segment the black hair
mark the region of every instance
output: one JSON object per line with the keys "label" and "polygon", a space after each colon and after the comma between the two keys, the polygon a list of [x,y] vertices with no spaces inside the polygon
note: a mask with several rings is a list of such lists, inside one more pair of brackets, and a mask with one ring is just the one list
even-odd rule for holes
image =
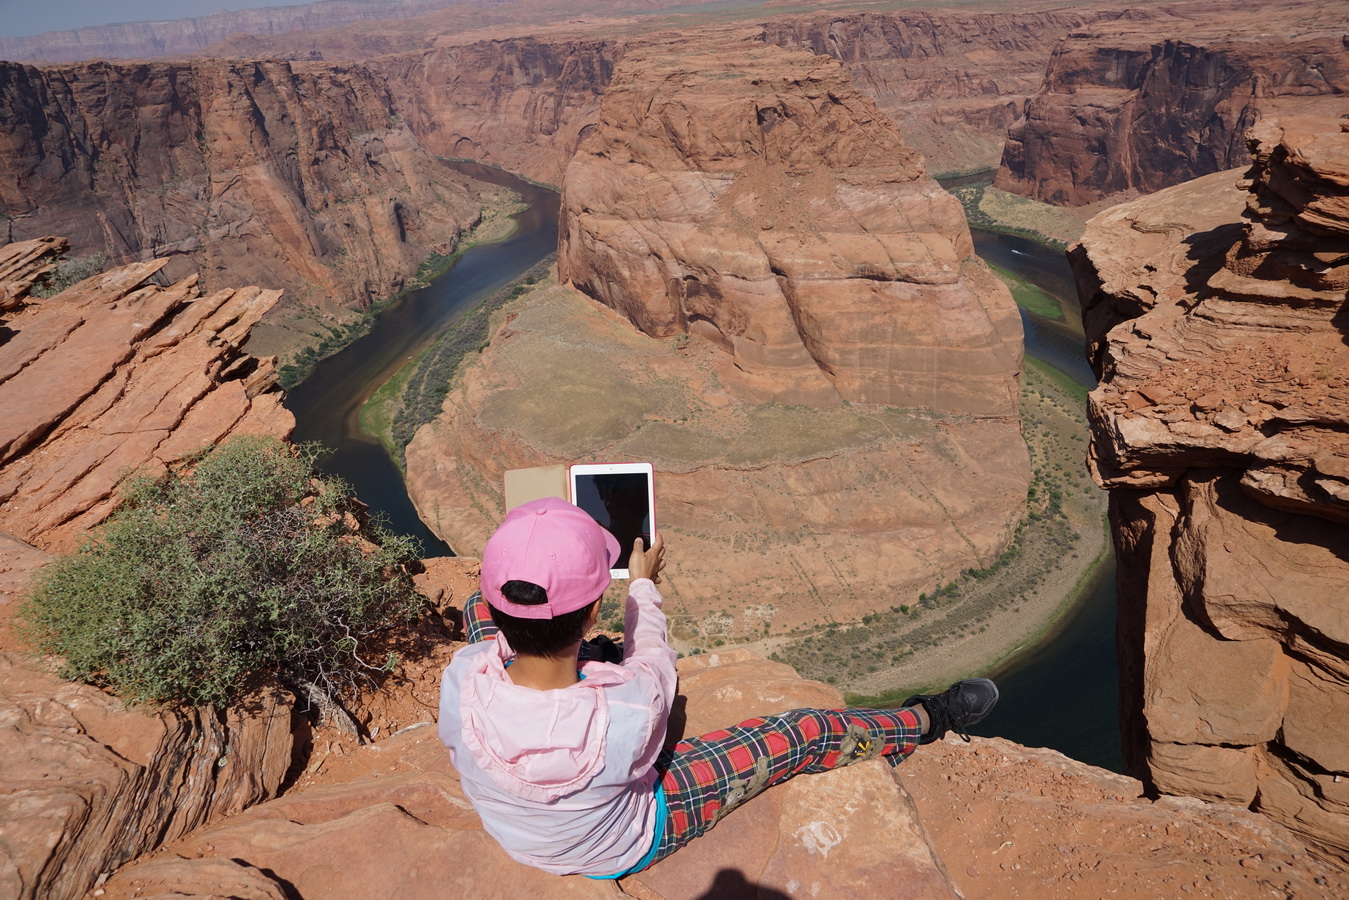
{"label": "black hair", "polygon": [[[586,621],[593,604],[547,619],[532,619],[513,616],[496,608],[488,603],[492,620],[505,636],[512,649],[523,655],[557,658],[584,637]],[[503,583],[501,593],[512,603],[529,606],[543,605],[548,602],[546,589],[528,581],[513,580]]]}

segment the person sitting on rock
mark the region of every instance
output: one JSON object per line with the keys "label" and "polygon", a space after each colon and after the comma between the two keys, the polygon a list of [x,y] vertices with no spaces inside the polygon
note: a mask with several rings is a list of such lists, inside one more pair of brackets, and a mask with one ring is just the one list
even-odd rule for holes
{"label": "person sitting on rock", "polygon": [[799,709],[754,719],[664,748],[667,721],[676,691],[676,654],[669,646],[658,583],[665,564],[663,539],[657,535],[648,550],[638,538],[628,560],[631,578],[626,604],[622,663],[577,662],[583,635],[593,626],[620,549],[615,538],[576,506],[550,497],[515,507],[488,541],[482,558],[480,587],[463,609],[469,646],[457,652],[442,676],[438,731],[485,828],[515,860],[554,873],[614,879],[644,869],[705,832],[731,810],[768,787],[802,773],[816,773],[877,757],[898,765],[919,744],[938,740],[952,729],[968,740],[967,727],[988,715],[998,698],[997,688],[987,679],[963,680],[940,695],[913,696],[902,709]]}

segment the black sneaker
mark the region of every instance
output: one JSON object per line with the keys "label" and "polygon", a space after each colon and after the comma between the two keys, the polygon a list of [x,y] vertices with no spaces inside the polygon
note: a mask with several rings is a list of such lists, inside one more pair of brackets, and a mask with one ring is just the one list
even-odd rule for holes
{"label": "black sneaker", "polygon": [[916,695],[906,700],[902,706],[909,707],[922,703],[928,714],[931,728],[919,740],[920,745],[942,740],[948,731],[953,731],[967,743],[971,740],[966,728],[985,718],[993,709],[1000,697],[995,683],[984,677],[957,682],[940,695]]}

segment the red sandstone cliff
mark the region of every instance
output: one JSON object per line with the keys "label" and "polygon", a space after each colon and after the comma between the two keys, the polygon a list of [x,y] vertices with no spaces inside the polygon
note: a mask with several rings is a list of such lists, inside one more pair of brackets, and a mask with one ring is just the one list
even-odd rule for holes
{"label": "red sandstone cliff", "polygon": [[1349,19],[1342,5],[1287,0],[1274,4],[1201,3],[1170,7],[1171,13],[1128,17],[1089,25],[1071,33],[1055,51],[1038,92],[1026,102],[1023,117],[1010,128],[995,187],[1058,205],[1085,205],[1113,195],[1145,193],[1249,162],[1243,133],[1261,117],[1311,113],[1334,116],[1349,112],[1349,52],[1344,41]]}
{"label": "red sandstone cliff", "polygon": [[474,187],[429,156],[398,118],[388,94],[370,72],[359,67],[298,69],[283,62],[205,61],[128,64],[101,63],[45,68],[0,63],[0,239],[17,240],[55,233],[69,236],[73,254],[104,253],[113,265],[161,258],[169,281],[197,274],[205,290],[243,281],[288,291],[283,304],[360,306],[399,289],[431,251],[447,251],[479,213]]}
{"label": "red sandstone cliff", "polygon": [[1349,136],[1335,120],[1265,122],[1251,133],[1255,164],[1248,174],[1218,173],[1115,208],[1093,219],[1073,257],[1094,364],[1102,379],[1090,400],[1092,473],[1111,493],[1111,514],[1119,563],[1120,645],[1128,765],[1158,790],[1249,805],[1303,835],[1321,854],[1349,862],[1349,621],[1342,598],[1349,596],[1349,383]]}
{"label": "red sandstone cliff", "polygon": [[559,277],[616,310],[652,337],[694,333],[718,344],[763,394],[792,403],[831,405],[841,400],[967,414],[1015,416],[1022,328],[1009,294],[976,256],[958,203],[927,175],[920,157],[833,60],[804,53],[729,43],[715,49],[655,47],[629,51],[605,95],[600,124],[568,166],[562,200]]}
{"label": "red sandstone cliff", "polygon": [[1071,31],[1097,20],[1118,16],[1117,11],[1088,7],[1020,13],[909,12],[782,18],[763,25],[763,40],[776,45],[830,56],[841,61],[854,81],[896,124],[934,172],[945,173],[989,168],[997,164],[1007,129],[1022,113],[1025,102],[1041,84],[1047,63],[1056,44]]}

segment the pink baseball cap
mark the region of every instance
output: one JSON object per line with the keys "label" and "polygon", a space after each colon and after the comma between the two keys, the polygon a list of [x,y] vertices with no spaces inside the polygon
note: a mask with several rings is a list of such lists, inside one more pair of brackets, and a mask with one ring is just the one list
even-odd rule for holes
{"label": "pink baseball cap", "polygon": [[[483,595],[490,605],[513,616],[529,619],[548,619],[577,610],[599,599],[611,582],[610,570],[619,557],[620,549],[617,539],[580,508],[559,498],[544,498],[520,505],[509,512],[501,525],[489,539],[482,557],[480,583]],[[522,605],[511,602],[501,592],[502,584],[514,580],[530,582],[545,589],[549,603],[542,605]]]}

